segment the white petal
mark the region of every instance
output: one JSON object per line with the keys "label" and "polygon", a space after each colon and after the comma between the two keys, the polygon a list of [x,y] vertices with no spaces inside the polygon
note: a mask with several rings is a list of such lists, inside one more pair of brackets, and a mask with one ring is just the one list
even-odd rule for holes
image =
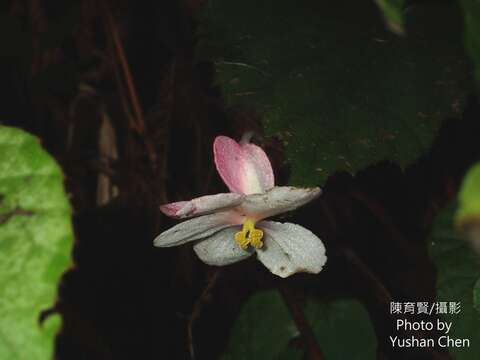
{"label": "white petal", "polygon": [[327,260],[325,253],[325,248],[321,240],[309,230],[299,225],[288,223],[283,223],[267,221],[258,222],[258,227],[264,231],[264,245],[261,249],[257,249],[257,258],[273,273],[284,278],[298,272],[319,273]]}
{"label": "white petal", "polygon": [[252,255],[252,251],[243,250],[237,243],[234,238],[235,233],[240,230],[240,226],[236,226],[224,229],[207,238],[200,241],[194,245],[194,249],[200,259],[204,262],[210,265],[221,266],[230,264],[244,259]]}
{"label": "white petal", "polygon": [[240,207],[247,216],[256,220],[260,220],[269,217],[285,212],[293,210],[313,200],[321,194],[321,189],[317,187],[313,188],[279,187],[275,187],[265,193],[248,195],[240,206]]}
{"label": "white petal", "polygon": [[220,212],[212,214],[205,215],[192,219],[180,223],[157,236],[154,241],[154,245],[158,247],[168,247],[180,245],[187,242],[204,238],[209,236],[223,229],[236,224],[237,223],[232,223],[232,213],[228,212]]}
{"label": "white petal", "polygon": [[219,193],[221,194],[208,195],[200,197],[187,201],[182,201],[161,205],[160,209],[164,214],[173,218],[185,218],[203,215],[221,210],[225,210],[239,205],[243,200],[245,196],[241,194],[233,193]]}

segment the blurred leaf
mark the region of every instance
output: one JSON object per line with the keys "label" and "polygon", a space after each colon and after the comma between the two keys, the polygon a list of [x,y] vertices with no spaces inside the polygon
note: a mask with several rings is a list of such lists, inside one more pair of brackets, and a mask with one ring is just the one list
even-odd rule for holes
{"label": "blurred leaf", "polygon": [[63,176],[59,167],[49,154],[43,149],[36,138],[21,130],[0,125],[0,284],[0,359],[50,359],[53,355],[54,338],[61,322],[58,315],[50,316],[40,327],[39,322],[40,312],[54,305],[60,276],[68,268],[73,236],[71,222],[71,209],[63,185]]}
{"label": "blurred leaf", "polygon": [[455,215],[455,221],[456,225],[460,226],[464,223],[477,220],[480,224],[480,163],[477,163],[468,171],[463,180],[459,194],[459,206]]}
{"label": "blurred leaf", "polygon": [[473,301],[473,289],[480,275],[480,265],[477,256],[471,249],[466,241],[458,238],[453,226],[453,220],[455,205],[451,205],[440,213],[435,221],[430,244],[430,255],[437,268],[437,301],[448,302],[460,302],[462,311],[458,314],[444,314],[442,319],[452,323],[452,329],[449,334],[451,338],[466,338],[470,340],[470,348],[449,348],[450,352],[456,360],[476,360],[480,351],[480,314],[475,309]]}
{"label": "blurred leaf", "polygon": [[[473,249],[480,255],[480,163],[477,163],[469,169],[464,178],[460,188],[458,199],[459,203],[455,213],[454,223],[456,228],[462,231],[462,235],[470,244]],[[474,292],[474,305],[480,312],[480,279],[475,283]]]}
{"label": "blurred leaf", "polygon": [[[311,323],[318,342],[327,360],[369,360],[376,359],[377,339],[368,314],[362,304],[354,300],[338,300],[327,304],[315,302],[310,302],[307,307],[307,316]],[[342,339],[340,343],[338,339]]]}
{"label": "blurred leaf", "polygon": [[383,13],[386,23],[389,29],[398,35],[404,35],[403,18],[403,9],[405,1],[403,0],[374,0]]}
{"label": "blurred leaf", "polygon": [[476,283],[474,289],[474,293],[473,302],[476,309],[480,312],[480,278]]}
{"label": "blurred leaf", "polygon": [[275,359],[301,359],[301,352],[295,352],[293,349],[293,357],[281,356],[287,349],[290,340],[299,334],[290,316],[289,312],[280,295],[275,291],[267,291],[253,295],[244,305],[236,322],[231,332],[229,344],[225,354],[221,359],[225,360],[248,359],[260,359],[264,360]]}
{"label": "blurred leaf", "polygon": [[480,2],[477,0],[461,0],[461,3],[464,10],[465,32],[465,45],[473,60],[475,68],[475,72],[477,81],[480,81]]}
{"label": "blurred leaf", "polygon": [[[270,359],[297,360],[302,359],[303,349],[292,346],[292,340],[300,336],[298,331],[280,295],[275,291],[265,291],[251,297],[244,306],[232,330],[230,341],[223,359],[259,359],[266,360]],[[305,314],[312,327],[318,342],[326,358],[330,360],[340,359],[369,360],[375,357],[376,345],[376,338],[367,313],[361,304],[352,300],[339,300],[326,304],[315,301],[309,301],[305,309]],[[338,338],[343,339],[340,346]]]}
{"label": "blurred leaf", "polygon": [[460,113],[463,106],[465,87],[469,74],[461,39],[461,14],[455,4],[418,5],[409,9],[405,21],[408,37],[400,38],[386,30],[372,1],[341,1],[325,3],[311,0],[304,0],[296,2],[267,0],[257,1],[211,0],[205,12],[197,56],[201,59],[212,59],[216,62],[217,80],[222,87],[228,104],[252,104],[262,114],[267,134],[277,136],[286,144],[286,154],[292,168],[291,184],[307,186],[323,183],[329,175],[338,170],[345,170],[353,173],[373,163],[388,159],[405,166],[417,159],[420,154],[428,149],[443,119],[448,115]]}
{"label": "blurred leaf", "polygon": [[480,163],[477,163],[467,172],[461,185],[458,197],[459,204],[455,214],[454,223],[457,230],[461,232],[461,236],[468,241],[475,252],[480,255]]}

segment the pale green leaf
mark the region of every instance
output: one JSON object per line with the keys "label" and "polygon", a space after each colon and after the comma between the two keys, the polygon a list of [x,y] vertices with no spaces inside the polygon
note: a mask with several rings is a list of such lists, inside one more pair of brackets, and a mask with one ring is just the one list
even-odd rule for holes
{"label": "pale green leaf", "polygon": [[63,185],[63,176],[60,168],[49,154],[41,146],[38,139],[21,130],[0,125],[0,284],[0,359],[48,359],[53,358],[54,338],[61,322],[58,315],[52,316],[40,327],[39,316],[42,311],[54,305],[60,276],[69,266],[73,235],[71,221],[71,210]]}
{"label": "pale green leaf", "polygon": [[478,220],[480,224],[480,163],[477,163],[468,171],[463,180],[459,194],[459,205],[455,217],[455,221],[456,225],[460,226],[464,223]]}

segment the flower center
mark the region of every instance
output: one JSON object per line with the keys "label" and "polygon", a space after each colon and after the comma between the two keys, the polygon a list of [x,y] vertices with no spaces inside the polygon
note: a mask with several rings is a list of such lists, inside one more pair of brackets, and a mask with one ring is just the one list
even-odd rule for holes
{"label": "flower center", "polygon": [[255,223],[252,219],[247,218],[243,224],[242,230],[235,234],[235,241],[239,244],[242,249],[246,249],[250,245],[251,245],[258,249],[262,247],[264,243],[260,240],[263,238],[263,231],[254,227]]}

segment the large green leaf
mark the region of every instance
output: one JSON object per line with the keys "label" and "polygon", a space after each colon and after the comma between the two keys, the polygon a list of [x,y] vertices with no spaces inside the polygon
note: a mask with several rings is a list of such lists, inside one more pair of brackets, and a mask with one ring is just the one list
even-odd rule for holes
{"label": "large green leaf", "polygon": [[476,79],[480,82],[480,1],[476,0],[461,0],[461,3],[464,10],[465,26],[465,44],[474,62],[475,68]]}
{"label": "large green leaf", "polygon": [[459,314],[443,314],[444,321],[452,322],[452,329],[448,336],[453,338],[470,339],[470,347],[450,347],[449,350],[456,360],[477,360],[480,353],[480,313],[475,310],[473,289],[477,280],[480,276],[480,264],[477,256],[472,250],[466,241],[459,239],[453,225],[455,206],[452,205],[440,213],[435,222],[430,244],[430,254],[437,268],[437,302],[460,302],[461,310]]}
{"label": "large green leaf", "polygon": [[0,125],[0,313],[0,359],[47,359],[52,358],[55,335],[61,322],[58,315],[52,316],[40,327],[39,320],[40,313],[54,304],[59,278],[69,265],[73,235],[71,223],[71,210],[63,185],[63,176],[59,167],[52,158],[40,145],[38,139],[21,130]]}
{"label": "large green leaf", "polygon": [[[280,295],[274,291],[265,291],[251,297],[244,306],[233,328],[227,351],[222,358],[231,360],[242,359],[259,359],[266,360],[273,359],[296,360],[302,359],[302,350],[289,345],[299,333]],[[320,347],[326,358],[330,360],[340,359],[369,360],[375,357],[376,345],[376,338],[367,313],[360,303],[352,300],[339,300],[325,304],[315,301],[309,301],[305,309],[306,316],[316,336]]]}
{"label": "large green leaf", "polygon": [[469,74],[461,38],[461,13],[455,4],[420,5],[408,10],[406,17],[407,38],[399,37],[387,30],[373,1],[352,1],[342,0],[328,3],[311,0],[290,1],[256,0],[211,0],[205,11],[198,54],[199,59],[212,59],[216,62],[217,79],[229,104],[247,104],[256,108],[263,116],[263,121],[268,134],[280,137],[286,146],[287,157],[292,167],[292,183],[298,185],[322,184],[329,175],[338,170],[354,172],[378,161],[389,159],[404,166],[412,162],[429,147],[443,119],[448,115],[461,112],[464,95],[464,86]]}

